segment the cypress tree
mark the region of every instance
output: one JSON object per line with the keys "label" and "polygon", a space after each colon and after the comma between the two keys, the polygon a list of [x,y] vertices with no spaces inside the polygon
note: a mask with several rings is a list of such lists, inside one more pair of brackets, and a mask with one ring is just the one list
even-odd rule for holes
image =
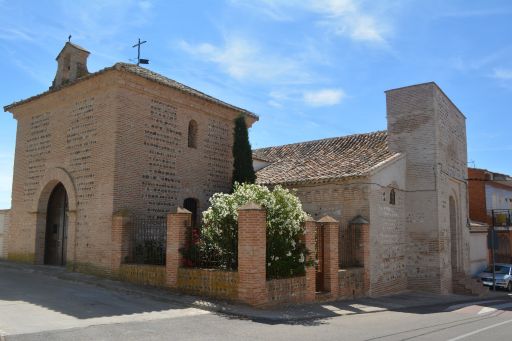
{"label": "cypress tree", "polygon": [[248,130],[246,124],[244,115],[240,114],[235,120],[234,136],[234,140],[232,152],[234,160],[234,164],[232,180],[233,186],[235,182],[242,183],[255,183],[256,177],[252,162],[252,151],[248,135]]}

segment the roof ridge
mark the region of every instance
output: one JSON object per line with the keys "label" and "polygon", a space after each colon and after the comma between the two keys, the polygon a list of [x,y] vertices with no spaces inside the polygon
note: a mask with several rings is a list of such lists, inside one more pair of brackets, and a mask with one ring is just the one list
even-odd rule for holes
{"label": "roof ridge", "polygon": [[104,73],[111,70],[116,70],[121,72],[125,71],[137,76],[186,93],[234,110],[246,114],[256,120],[260,119],[256,114],[250,111],[231,104],[200,91],[154,71],[134,64],[123,62],[116,62],[115,64],[90,73],[71,82],[47,90],[43,92],[12,103],[3,107],[4,111],[8,111],[17,106],[31,101],[55,92]]}
{"label": "roof ridge", "polygon": [[303,144],[307,144],[325,141],[332,141],[337,139],[341,139],[353,137],[358,136],[366,136],[375,135],[381,133],[386,133],[387,135],[387,130],[380,130],[371,132],[363,133],[356,133],[348,135],[333,137],[324,138],[320,139],[312,140],[297,142],[286,144],[281,145],[264,147],[255,149],[252,151],[255,152],[267,149],[285,147],[299,145]]}

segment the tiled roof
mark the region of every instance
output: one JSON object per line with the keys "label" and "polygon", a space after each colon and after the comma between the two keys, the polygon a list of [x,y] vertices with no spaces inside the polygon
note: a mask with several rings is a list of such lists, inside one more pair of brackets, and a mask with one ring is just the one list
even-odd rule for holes
{"label": "tiled roof", "polygon": [[397,154],[388,150],[386,130],[370,133],[353,135],[305,142],[273,147],[257,149],[252,152],[255,157],[269,160],[270,164],[257,172],[257,184],[291,184],[309,182],[323,182],[348,177],[364,176],[373,167]]}
{"label": "tiled roof", "polygon": [[111,70],[125,71],[158,83],[201,98],[206,100],[235,110],[250,116],[257,120],[258,116],[251,112],[227,103],[190,87],[147,69],[133,64],[123,63],[119,62],[110,67],[105,68],[94,73],[89,74],[74,81],[58,87],[52,88],[50,90],[23,100],[13,103],[4,107],[5,111],[17,106],[31,101],[38,98],[57,91],[64,88],[104,73]]}

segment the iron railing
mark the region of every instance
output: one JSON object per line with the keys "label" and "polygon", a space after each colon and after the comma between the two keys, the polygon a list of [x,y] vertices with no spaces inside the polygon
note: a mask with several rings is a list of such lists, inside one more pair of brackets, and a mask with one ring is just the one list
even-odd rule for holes
{"label": "iron railing", "polygon": [[493,222],[494,227],[511,227],[512,225],[512,209],[493,209],[495,210],[491,210],[491,215]]}
{"label": "iron railing", "polygon": [[234,271],[238,269],[238,250],[237,237],[232,235],[228,231],[224,231],[222,241],[210,242],[201,239],[200,233],[200,229],[195,227],[188,227],[186,230],[186,240],[185,247],[181,248],[180,251],[183,257],[183,262],[182,266],[188,268],[218,269]]}
{"label": "iron railing", "polygon": [[167,232],[166,218],[136,218],[133,225],[130,252],[129,262],[137,264],[165,265],[166,256]]}
{"label": "iron railing", "polygon": [[363,266],[358,256],[360,240],[361,236],[360,230],[353,225],[349,225],[340,229],[340,247],[339,251],[340,257],[340,268],[360,267]]}

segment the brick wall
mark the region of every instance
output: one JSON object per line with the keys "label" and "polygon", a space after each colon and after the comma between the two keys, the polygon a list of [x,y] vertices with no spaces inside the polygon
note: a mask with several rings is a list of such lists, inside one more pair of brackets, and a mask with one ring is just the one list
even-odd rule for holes
{"label": "brick wall", "polygon": [[137,284],[144,285],[163,287],[166,285],[166,275],[165,266],[150,265],[132,264],[123,264],[119,267],[118,274],[118,278],[121,280]]}
{"label": "brick wall", "polygon": [[113,166],[114,146],[113,133],[115,129],[114,114],[114,80],[108,73],[86,81],[67,87],[11,109],[17,121],[17,131],[13,183],[12,206],[12,228],[10,236],[9,259],[42,263],[44,256],[44,243],[47,201],[54,186],[59,182],[65,183],[70,208],[68,228],[67,253],[68,264],[76,263],[85,268],[92,263],[98,270],[110,268],[110,229],[112,213]]}
{"label": "brick wall", "polygon": [[0,210],[0,259],[5,258],[7,258],[8,248],[8,236],[10,224],[10,210]]}
{"label": "brick wall", "polygon": [[[232,163],[233,121],[238,112],[183,93],[177,90],[156,85],[150,81],[123,72],[119,76],[119,87],[116,94],[117,111],[115,187],[114,210],[128,209],[139,216],[164,217],[172,207],[183,206],[185,198],[194,198],[198,200],[198,208],[200,212],[208,208],[208,201],[212,194],[218,192],[228,192],[231,187]],[[191,120],[197,122],[197,148],[188,147],[188,127]]]}
{"label": "brick wall", "polygon": [[[452,263],[455,271],[464,271],[468,270],[469,248],[469,233],[466,225],[467,209],[467,194],[465,188],[465,179],[467,175],[467,162],[465,118],[434,82],[386,91],[388,127],[388,142],[391,150],[406,154],[406,184],[405,209],[407,213],[405,221],[408,249],[406,255],[406,259],[409,288],[444,293],[451,292],[452,274]],[[456,217],[453,230],[450,226],[449,199],[452,195],[456,204]]]}
{"label": "brick wall", "polygon": [[[378,296],[404,291],[407,287],[407,275],[406,262],[407,244],[405,224],[405,201],[406,193],[405,189],[406,159],[402,155],[379,169],[374,171],[371,178],[369,201],[370,201],[369,255],[370,261],[366,265],[370,279],[369,295]],[[391,190],[395,192],[395,204],[390,202]]]}
{"label": "brick wall", "polygon": [[364,297],[369,296],[365,286],[365,269],[361,267],[359,268],[353,268],[343,269],[339,270],[339,290],[338,297],[341,299],[351,299],[360,297]]}
{"label": "brick wall", "polygon": [[177,275],[177,288],[185,292],[213,297],[235,300],[238,298],[238,282],[239,284],[238,272],[234,271],[225,271],[214,269],[205,269],[179,268]]}
{"label": "brick wall", "polygon": [[301,303],[307,300],[307,284],[305,275],[300,277],[277,279],[271,280],[266,282],[267,300],[267,304],[272,305],[276,304],[289,303]]}
{"label": "brick wall", "polygon": [[302,203],[303,209],[315,219],[317,220],[326,215],[328,215],[339,221],[340,233],[339,232],[340,245],[342,245],[342,239],[346,237],[343,233],[347,228],[350,220],[359,215],[366,217],[370,215],[369,187],[367,179],[358,179],[356,180],[348,180],[330,184],[294,186],[292,188],[296,190],[296,194],[300,199]]}
{"label": "brick wall", "polygon": [[485,187],[486,182],[481,180],[486,180],[486,171],[480,169],[468,168],[468,178],[470,179],[468,182],[469,210],[469,216],[471,220],[480,222],[491,223],[488,219],[486,206],[486,202]]}

